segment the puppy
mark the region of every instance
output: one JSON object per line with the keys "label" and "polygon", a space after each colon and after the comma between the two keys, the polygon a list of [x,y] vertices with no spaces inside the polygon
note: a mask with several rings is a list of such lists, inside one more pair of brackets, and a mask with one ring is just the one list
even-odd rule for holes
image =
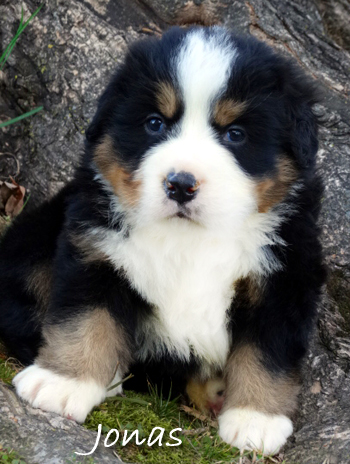
{"label": "puppy", "polygon": [[[221,28],[170,29],[161,39],[150,39],[133,45],[99,101],[98,110],[86,134],[85,151],[74,178],[60,193],[33,212],[19,215],[1,242],[0,279],[0,336],[14,356],[29,365],[13,379],[18,394],[33,406],[83,422],[91,409],[106,398],[107,388],[141,365],[147,371],[173,379],[190,393],[222,374],[225,383],[222,409],[218,418],[220,435],[227,443],[242,449],[257,449],[266,454],[277,452],[292,432],[291,417],[297,405],[300,363],[305,354],[324,275],[316,223],[322,186],[315,172],[315,158],[318,146],[316,120],[311,108],[316,99],[314,86],[294,64],[252,37],[237,36]],[[108,394],[121,392],[120,386]]]}

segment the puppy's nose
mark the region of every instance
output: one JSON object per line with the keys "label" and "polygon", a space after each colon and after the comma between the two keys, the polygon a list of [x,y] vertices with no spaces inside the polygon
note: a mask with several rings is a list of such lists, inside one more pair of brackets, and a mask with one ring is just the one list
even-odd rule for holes
{"label": "puppy's nose", "polygon": [[164,189],[169,199],[171,199],[181,204],[182,204],[191,200],[196,196],[198,189],[198,183],[195,178],[192,174],[187,172],[182,171],[178,173],[172,172],[168,174],[164,182]]}

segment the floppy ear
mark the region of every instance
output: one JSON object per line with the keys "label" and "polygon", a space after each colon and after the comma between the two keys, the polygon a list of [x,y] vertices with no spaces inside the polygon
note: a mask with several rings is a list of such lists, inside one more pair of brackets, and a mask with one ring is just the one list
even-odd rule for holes
{"label": "floppy ear", "polygon": [[304,74],[303,70],[297,66],[294,62],[288,60],[285,64],[284,73],[284,94],[287,99],[287,111],[289,122],[289,132],[288,136],[291,153],[294,157],[301,170],[312,171],[315,164],[318,147],[318,129],[317,118],[312,109],[313,105],[320,100],[320,91],[314,80]]}
{"label": "floppy ear", "polygon": [[98,110],[93,119],[93,120],[89,126],[85,133],[87,142],[94,145],[103,134],[104,133],[103,128],[103,120],[102,113]]}
{"label": "floppy ear", "polygon": [[114,113],[121,95],[125,94],[125,90],[123,89],[123,85],[125,86],[122,76],[122,69],[118,69],[112,77],[108,85],[99,100],[97,110],[93,119],[90,125],[86,131],[86,139],[89,144],[94,144],[98,142],[108,130],[113,120]]}
{"label": "floppy ear", "polygon": [[301,169],[309,170],[315,166],[316,156],[318,148],[318,135],[317,120],[311,108],[311,102],[305,101],[294,102],[290,115],[292,119],[291,123],[292,129],[291,134],[291,148],[297,162]]}
{"label": "floppy ear", "polygon": [[86,131],[86,139],[89,144],[94,144],[100,140],[106,132],[108,128],[113,109],[115,105],[115,97],[111,93],[111,89],[109,85],[106,90],[102,96],[99,101],[97,110],[93,119],[93,120]]}

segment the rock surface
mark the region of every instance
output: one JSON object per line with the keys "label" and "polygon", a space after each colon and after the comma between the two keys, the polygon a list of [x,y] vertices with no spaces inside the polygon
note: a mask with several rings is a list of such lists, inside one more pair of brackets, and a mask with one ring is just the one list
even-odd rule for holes
{"label": "rock surface", "polygon": [[[318,81],[323,93],[322,102],[315,108],[320,120],[319,168],[325,180],[325,192],[320,223],[329,276],[326,292],[319,310],[319,322],[305,367],[304,382],[295,432],[286,449],[287,462],[305,464],[344,464],[350,462],[350,245],[350,106],[349,93],[350,59],[349,51],[350,13],[347,0],[336,1],[316,0],[250,0],[245,2],[236,0],[52,0],[46,2],[40,13],[19,40],[0,80],[0,120],[17,115],[42,103],[44,110],[22,124],[10,126],[0,133],[1,151],[15,154],[21,164],[21,174],[17,179],[31,191],[29,208],[57,191],[71,176],[83,146],[84,132],[95,111],[96,100],[125,51],[129,43],[148,34],[158,34],[170,25],[195,23],[214,24],[219,23],[243,32],[249,32],[286,54],[294,57],[305,70]],[[82,435],[91,433],[67,421],[25,407],[21,424],[31,420],[39,431],[41,423],[54,428],[60,436],[80,430]],[[0,44],[4,47],[14,35],[20,15],[21,4],[6,0],[0,4]],[[12,424],[14,435],[8,434],[7,443],[12,446],[34,443],[17,424]],[[0,158],[0,176],[11,174],[13,169],[8,158]],[[25,12],[33,11],[34,0],[22,0]],[[335,34],[334,25],[340,22],[342,27]],[[0,423],[1,438],[6,426]],[[97,462],[111,462],[109,456]],[[0,400],[6,403],[2,389]],[[70,450],[78,445],[72,440]],[[47,460],[33,461],[28,462],[52,462]],[[24,408],[17,402],[16,408]]]}
{"label": "rock surface", "polygon": [[94,463],[105,464],[117,464],[121,462],[110,448],[103,447],[103,441],[94,452],[92,456],[79,456],[74,452],[89,453],[95,444],[97,433],[85,429],[75,422],[64,418],[56,414],[44,412],[38,409],[33,409],[22,401],[15,395],[14,391],[0,381],[0,445],[4,448],[15,449],[28,464],[54,464],[73,463],[90,464],[93,456]]}

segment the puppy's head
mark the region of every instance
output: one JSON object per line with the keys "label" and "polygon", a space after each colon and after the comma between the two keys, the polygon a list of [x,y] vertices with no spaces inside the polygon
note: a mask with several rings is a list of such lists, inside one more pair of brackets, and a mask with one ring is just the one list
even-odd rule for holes
{"label": "puppy's head", "polygon": [[135,44],[107,88],[100,101],[97,113],[87,133],[87,148],[92,165],[111,193],[117,197],[118,208],[142,224],[157,221],[188,221],[212,228],[237,228],[252,214],[268,212],[285,199],[295,183],[306,178],[313,171],[317,146],[317,128],[311,106],[314,102],[313,86],[293,63],[273,52],[269,47],[253,38],[236,36],[221,28],[170,29],[160,40],[154,39]]}

